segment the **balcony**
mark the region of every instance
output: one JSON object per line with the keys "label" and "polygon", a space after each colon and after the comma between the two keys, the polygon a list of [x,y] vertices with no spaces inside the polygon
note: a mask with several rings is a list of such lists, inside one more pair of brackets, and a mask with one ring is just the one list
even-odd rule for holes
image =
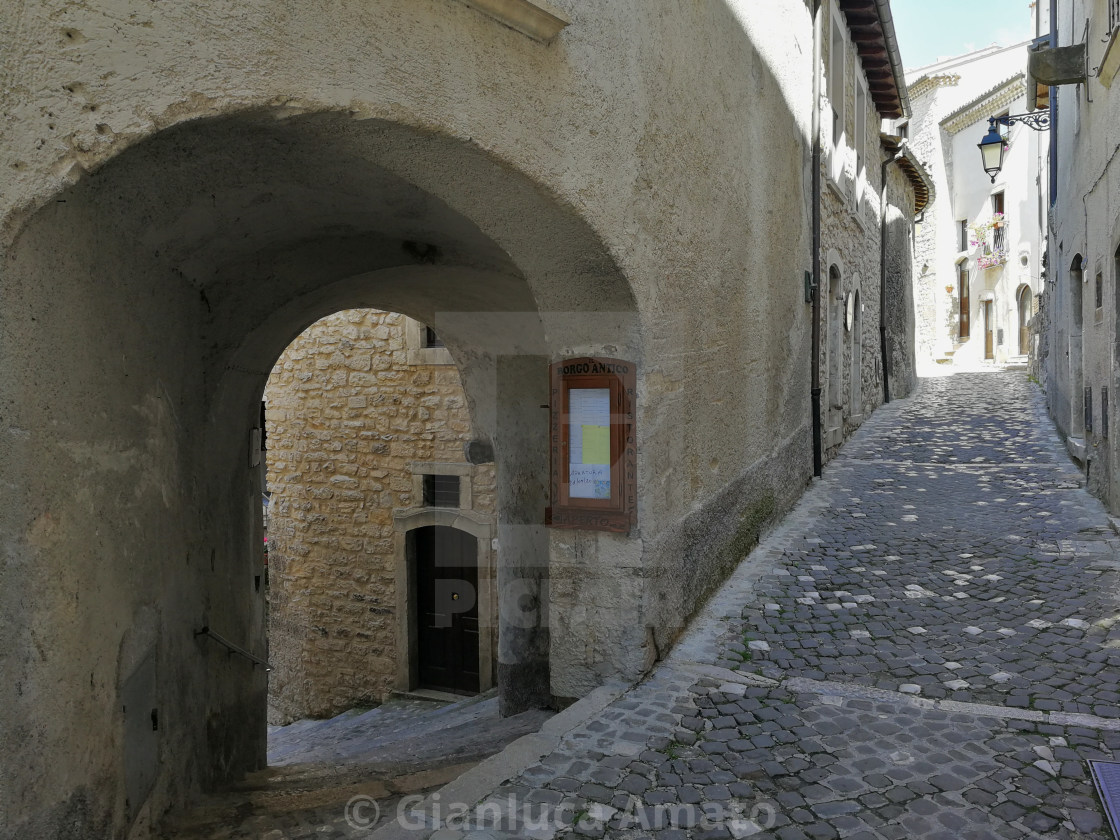
{"label": "balcony", "polygon": [[979,250],[976,263],[978,269],[996,268],[1006,263],[1008,250],[1007,221],[1005,214],[994,213],[988,221],[976,223],[970,227],[971,236],[970,246]]}

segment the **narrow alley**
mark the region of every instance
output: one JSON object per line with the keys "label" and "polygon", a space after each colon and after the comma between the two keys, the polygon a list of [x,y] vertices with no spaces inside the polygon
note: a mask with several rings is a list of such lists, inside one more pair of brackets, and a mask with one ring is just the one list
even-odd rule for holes
{"label": "narrow alley", "polygon": [[[678,840],[716,837],[988,840],[992,838],[1104,838],[1110,836],[1085,762],[1120,755],[1120,698],[1114,678],[1118,661],[1117,535],[1102,506],[1086,493],[1047,417],[1037,387],[1020,371],[928,378],[914,397],[882,408],[849,443],[789,517],[749,556],[651,677],[627,692],[619,688],[565,733],[541,760],[517,764],[539,741],[503,753],[413,809],[381,808],[379,830],[358,818],[360,796],[309,837],[405,837],[472,838],[581,836]],[[506,782],[477,797],[488,776]]]}

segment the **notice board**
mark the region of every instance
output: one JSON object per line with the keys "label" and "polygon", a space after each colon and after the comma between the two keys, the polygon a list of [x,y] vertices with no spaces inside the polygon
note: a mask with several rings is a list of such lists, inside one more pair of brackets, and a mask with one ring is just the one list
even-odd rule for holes
{"label": "notice board", "polygon": [[554,363],[550,368],[550,506],[546,513],[546,522],[553,527],[628,532],[636,522],[636,462],[634,416],[636,371],[633,363],[617,359],[582,357]]}

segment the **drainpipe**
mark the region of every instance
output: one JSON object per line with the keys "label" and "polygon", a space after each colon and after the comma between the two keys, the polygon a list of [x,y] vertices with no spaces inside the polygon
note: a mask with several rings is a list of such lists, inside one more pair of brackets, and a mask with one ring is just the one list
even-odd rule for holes
{"label": "drainpipe", "polygon": [[823,458],[823,440],[821,410],[820,353],[821,291],[820,252],[821,247],[820,214],[821,193],[820,80],[822,25],[821,0],[814,0],[813,9],[814,18],[812,71],[813,75],[811,121],[812,149],[812,345],[811,397],[813,450],[813,475],[821,477]]}
{"label": "drainpipe", "polygon": [[890,403],[889,374],[890,367],[887,340],[886,315],[886,242],[887,220],[887,170],[890,165],[896,162],[903,156],[905,147],[903,144],[893,156],[881,163],[881,183],[882,187],[881,200],[880,261],[879,327],[881,348],[884,403]]}

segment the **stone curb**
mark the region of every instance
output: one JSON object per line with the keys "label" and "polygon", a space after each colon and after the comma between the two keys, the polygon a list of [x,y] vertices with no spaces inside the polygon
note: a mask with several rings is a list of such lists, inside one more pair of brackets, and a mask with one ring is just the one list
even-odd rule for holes
{"label": "stone curb", "polygon": [[405,827],[394,819],[369,835],[370,840],[415,840],[419,837],[427,837],[435,830],[432,812],[438,801],[445,809],[452,803],[474,806],[508,780],[517,776],[545,756],[556,749],[564,735],[596,715],[628,691],[632,686],[628,684],[613,683],[600,687],[545,722],[538,732],[523,736],[498,753],[486,759],[428,797],[408,813],[411,819],[428,827],[422,829]]}
{"label": "stone curb", "polygon": [[1120,719],[1106,718],[1093,715],[1057,712],[1045,712],[986,704],[967,703],[958,701],[924,698],[869,686],[820,681],[799,677],[794,677],[780,683],[782,688],[797,694],[815,694],[825,698],[862,699],[908,705],[915,707],[1006,720],[1020,720],[1064,726],[1077,726],[1099,730],[1120,731]]}

